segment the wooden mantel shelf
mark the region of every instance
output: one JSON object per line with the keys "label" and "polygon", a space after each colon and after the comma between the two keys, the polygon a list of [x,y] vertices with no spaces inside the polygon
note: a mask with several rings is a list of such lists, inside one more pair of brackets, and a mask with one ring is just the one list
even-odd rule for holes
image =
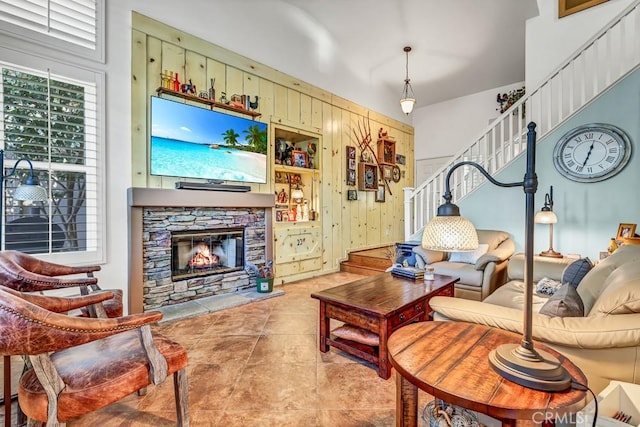
{"label": "wooden mantel shelf", "polygon": [[160,87],[156,89],[157,95],[166,94],[184,99],[208,105],[212,108],[214,107],[250,116],[254,119],[262,115],[261,113],[254,111],[238,108],[225,104],[211,100],[207,98],[202,98],[188,94],[184,93],[161,87]]}
{"label": "wooden mantel shelf", "polygon": [[258,208],[271,208],[275,206],[275,194],[269,193],[235,192],[208,190],[166,189],[133,187],[128,189],[127,195],[128,201],[128,206],[133,207],[235,207]]}

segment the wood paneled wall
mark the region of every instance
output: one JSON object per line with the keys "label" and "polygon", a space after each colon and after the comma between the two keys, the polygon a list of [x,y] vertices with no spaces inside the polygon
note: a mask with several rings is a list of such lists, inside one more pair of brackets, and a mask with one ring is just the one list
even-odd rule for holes
{"label": "wood paneled wall", "polygon": [[[179,72],[180,80],[189,79],[200,89],[208,88],[210,78],[215,78],[216,99],[222,90],[229,96],[235,93],[260,96],[258,111],[262,114],[257,120],[270,124],[281,123],[294,128],[311,129],[322,135],[321,172],[321,205],[320,218],[323,237],[323,272],[335,271],[348,252],[353,249],[374,247],[403,240],[403,187],[413,186],[414,136],[412,127],[367,109],[313,86],[203,40],[144,16],[133,12],[132,47],[132,182],[134,187],[153,188],[173,188],[176,178],[151,176],[148,170],[150,96],[154,95],[160,84],[160,74],[165,70]],[[358,201],[347,201],[347,190],[357,188],[346,186],[346,145],[357,145],[352,131],[369,119],[374,145],[378,130],[382,126],[396,141],[396,153],[406,155],[406,165],[400,167],[404,175],[399,183],[390,183],[392,195],[387,193],[385,203],[375,202],[375,192],[358,192]],[[268,171],[271,178],[269,183],[252,185],[252,192],[274,193],[273,171],[271,166]],[[269,156],[273,160],[273,141],[270,141]]]}

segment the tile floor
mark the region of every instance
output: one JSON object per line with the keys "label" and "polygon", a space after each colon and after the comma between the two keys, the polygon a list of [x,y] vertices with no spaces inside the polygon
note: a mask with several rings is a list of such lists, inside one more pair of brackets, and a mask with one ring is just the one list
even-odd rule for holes
{"label": "tile floor", "polygon": [[[395,421],[395,372],[389,380],[382,380],[371,366],[333,348],[324,354],[318,351],[318,301],[309,297],[311,293],[363,277],[352,273],[336,273],[277,287],[284,295],[192,318],[160,324],[156,329],[187,347],[189,358],[190,426],[338,426],[393,426]],[[149,388],[145,396],[132,395],[106,408],[68,423],[68,427],[103,426],[175,426],[175,415],[172,380],[168,378],[161,386]],[[420,398],[426,402],[428,395]]]}

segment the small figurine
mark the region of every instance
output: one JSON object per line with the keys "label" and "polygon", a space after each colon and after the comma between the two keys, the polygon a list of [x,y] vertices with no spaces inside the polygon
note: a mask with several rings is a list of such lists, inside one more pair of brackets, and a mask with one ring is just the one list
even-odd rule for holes
{"label": "small figurine", "polygon": [[258,96],[255,97],[255,101],[253,103],[251,100],[251,96],[247,96],[248,104],[249,108],[253,110],[254,110],[258,108]]}
{"label": "small figurine", "polygon": [[287,202],[287,195],[284,188],[283,187],[279,193],[278,192],[277,198],[277,202],[280,204],[286,204]]}

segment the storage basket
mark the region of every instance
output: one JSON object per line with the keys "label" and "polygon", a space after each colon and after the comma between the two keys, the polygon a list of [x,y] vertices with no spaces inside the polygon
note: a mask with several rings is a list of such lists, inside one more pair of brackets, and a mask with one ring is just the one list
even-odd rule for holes
{"label": "storage basket", "polygon": [[423,427],[480,427],[476,415],[467,410],[447,403],[441,400],[437,399],[428,403],[424,408],[422,412],[422,423]]}

